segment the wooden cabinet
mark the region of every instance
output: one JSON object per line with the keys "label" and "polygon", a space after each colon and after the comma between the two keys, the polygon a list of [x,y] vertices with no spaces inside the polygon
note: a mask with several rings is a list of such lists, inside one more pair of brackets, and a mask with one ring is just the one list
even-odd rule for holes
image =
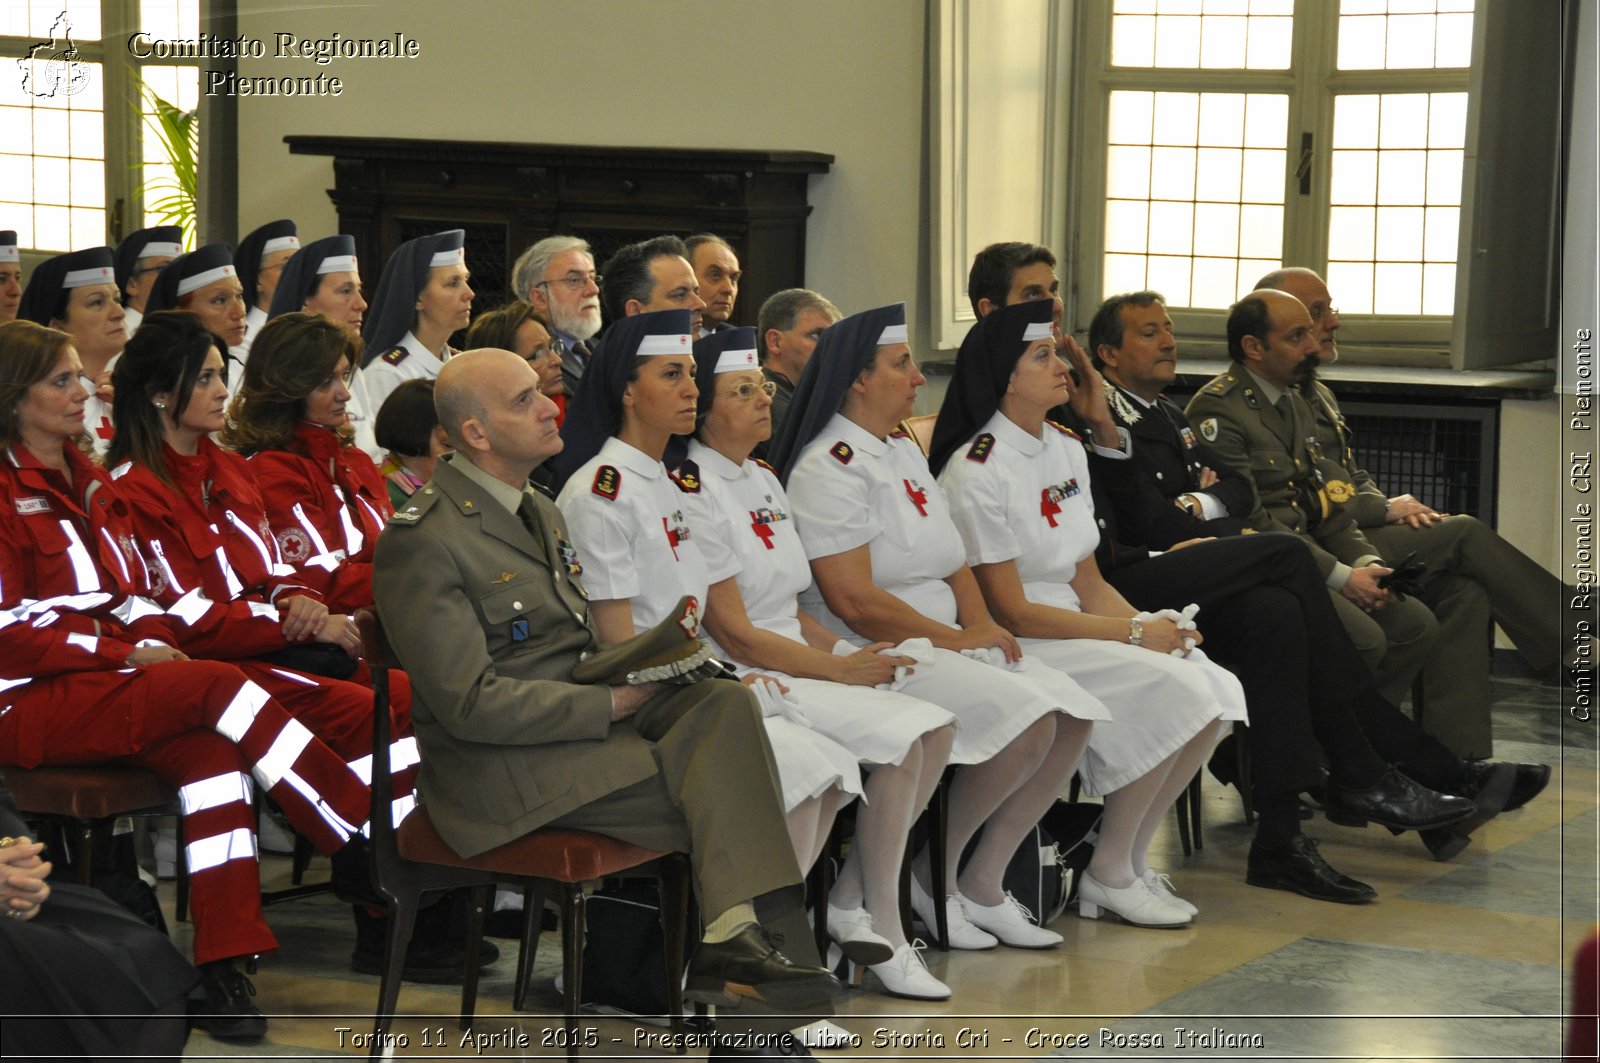
{"label": "wooden cabinet", "polygon": [[508,302],[511,267],[524,248],[556,232],[588,239],[599,267],[621,245],[663,233],[715,232],[738,253],[744,273],[733,321],[753,325],[760,305],[772,292],[804,284],[808,180],[830,168],[833,155],[802,151],[688,150],[322,136],[287,136],[291,153],[332,156],[334,187],[328,193],[339,214],[339,230],[354,236],[365,282],[371,291],[389,254],[406,239],[450,228],[466,229],[466,255],[476,291],[475,312]]}

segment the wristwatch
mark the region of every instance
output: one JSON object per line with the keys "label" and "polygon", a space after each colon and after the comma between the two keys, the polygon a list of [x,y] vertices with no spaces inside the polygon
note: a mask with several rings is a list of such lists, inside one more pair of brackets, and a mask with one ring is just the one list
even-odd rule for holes
{"label": "wristwatch", "polygon": [[1128,643],[1133,646],[1141,646],[1144,634],[1142,621],[1135,616],[1129,620],[1129,628]]}

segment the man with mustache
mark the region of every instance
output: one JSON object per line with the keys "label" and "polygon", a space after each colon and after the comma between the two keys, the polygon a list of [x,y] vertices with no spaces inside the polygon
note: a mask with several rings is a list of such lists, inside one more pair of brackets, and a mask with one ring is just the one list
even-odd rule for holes
{"label": "man with mustache", "polygon": [[513,267],[513,293],[519,298],[529,303],[549,325],[552,337],[560,346],[562,379],[568,397],[575,395],[592,352],[589,343],[601,330],[600,286],[590,245],[582,239],[568,235],[552,235],[537,242],[524,251]]}
{"label": "man with mustache", "polygon": [[[1399,705],[1417,672],[1444,646],[1483,638],[1488,619],[1481,589],[1467,581],[1447,577],[1439,582],[1434,611],[1414,596],[1399,597],[1381,582],[1390,572],[1388,552],[1365,537],[1356,518],[1356,489],[1351,472],[1315,444],[1315,415],[1295,386],[1313,375],[1321,351],[1320,335],[1303,303],[1286,292],[1264,288],[1245,296],[1230,311],[1227,323],[1228,351],[1234,365],[1200,389],[1185,411],[1199,435],[1225,465],[1251,478],[1256,496],[1251,512],[1240,514],[1255,531],[1293,531],[1308,543],[1326,584],[1341,595],[1336,601],[1348,630],[1360,620],[1351,607],[1361,610],[1389,636],[1390,649],[1378,676],[1380,691]],[[1421,721],[1459,755],[1483,757],[1490,753],[1488,683],[1473,691],[1453,683],[1434,698],[1438,718]],[[1482,735],[1484,744],[1456,744],[1460,734]]]}
{"label": "man with mustache", "polygon": [[[1572,665],[1578,647],[1562,638],[1562,606],[1580,592],[1566,590],[1559,579],[1473,516],[1442,514],[1408,494],[1388,497],[1368,472],[1357,465],[1351,444],[1352,436],[1335,396],[1312,370],[1294,384],[1313,413],[1318,447],[1344,467],[1357,491],[1351,505],[1358,528],[1391,561],[1413,553],[1427,565],[1422,597],[1445,623],[1444,606],[1438,602],[1441,583],[1448,588],[1447,576],[1473,585],[1471,616],[1463,617],[1463,639],[1457,643],[1441,635],[1441,650],[1425,666],[1422,677],[1427,702],[1448,700],[1454,690],[1475,698],[1486,698],[1491,663],[1482,638],[1489,616],[1504,629],[1527,663],[1538,672],[1549,672],[1559,664]],[[1256,286],[1287,291],[1306,306],[1319,346],[1318,363],[1331,366],[1339,358],[1335,334],[1343,324],[1323,279],[1311,269],[1292,267],[1268,273]],[[1458,719],[1454,713],[1435,730],[1447,743],[1465,755],[1486,756],[1493,745],[1488,729],[1453,730],[1478,718]]]}

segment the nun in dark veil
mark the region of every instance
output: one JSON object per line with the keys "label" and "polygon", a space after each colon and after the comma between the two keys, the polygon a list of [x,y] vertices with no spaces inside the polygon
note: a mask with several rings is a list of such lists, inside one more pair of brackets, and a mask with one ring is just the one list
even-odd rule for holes
{"label": "nun in dark veil", "polygon": [[[572,473],[590,460],[623,425],[623,397],[631,380],[635,379],[646,347],[660,346],[666,340],[650,338],[689,335],[690,311],[668,310],[628,316],[614,321],[607,329],[585,375],[586,385],[572,398],[561,431],[564,449],[551,461],[552,489],[559,493]],[[692,357],[692,345],[685,350]]]}
{"label": "nun in dark veil", "polygon": [[[1008,859],[1077,769],[1092,721],[1110,715],[1066,675],[1022,654],[1014,636],[991,617],[966,562],[968,554],[918,445],[899,425],[911,414],[917,390],[925,381],[911,357],[903,303],[848,317],[824,331],[799,383],[776,457],[784,474],[793,517],[816,582],[801,594],[800,607],[859,647],[886,642],[919,662],[897,689],[950,711],[961,723],[949,762],[959,766],[950,791],[944,862],[936,868],[927,848],[912,862],[911,906],[931,929],[944,917],[949,948],[1053,948],[1062,936],[1035,924],[1002,887]],[[966,865],[958,867],[961,853],[976,835],[978,843]]]}
{"label": "nun in dark veil", "polygon": [[906,330],[905,303],[897,303],[846,317],[823,331],[790,401],[790,412],[768,450],[769,460],[785,483],[799,453],[838,412],[850,385],[873,364],[879,344],[887,329],[904,343]]}
{"label": "nun in dark veil", "polygon": [[301,311],[321,313],[337,323],[361,330],[368,305],[362,294],[354,237],[340,234],[322,238],[303,246],[284,265],[267,311],[268,320],[289,313]]}
{"label": "nun in dark veil", "polygon": [[241,240],[234,254],[234,264],[248,308],[245,320],[245,338],[229,352],[242,364],[247,359],[252,340],[268,319],[268,311],[285,264],[300,248],[296,225],[291,219],[279,219],[256,228]]}
{"label": "nun in dark veil", "polygon": [[1195,648],[1200,638],[1191,621],[1194,610],[1139,613],[1103,579],[1094,557],[1099,541],[1086,447],[1071,431],[1047,421],[1048,412],[1071,398],[1070,371],[1055,349],[1052,300],[1036,300],[996,309],[973,326],[958,352],[956,371],[935,428],[932,459],[985,605],[1013,629],[1024,651],[1071,677],[1110,710],[1113,723],[1095,727],[1080,770],[1086,792],[1105,798],[1105,811],[1094,857],[1080,879],[1080,915],[1091,919],[1106,910],[1137,926],[1187,926],[1196,908],[1176,895],[1170,880],[1147,864],[1147,849],[1166,810],[1194,776],[1214,746],[1222,721],[1246,719],[1244,696],[1239,681]]}
{"label": "nun in dark veil", "polygon": [[[319,239],[300,248],[283,267],[267,315],[268,320],[296,312],[318,313],[338,324],[360,333],[368,305],[363,296],[353,236],[340,234]],[[353,366],[347,386],[351,396],[346,411],[356,446],[378,462],[383,459],[384,451],[375,440],[376,409],[371,403],[364,371]]]}
{"label": "nun in dark veil", "polygon": [[[146,303],[145,312],[152,313],[163,310],[183,310],[196,314],[212,334],[218,336],[230,349],[239,345],[245,334],[246,303],[229,246],[223,242],[207,245],[172,260],[157,278]],[[230,370],[228,377],[235,378],[238,372]]]}
{"label": "nun in dark veil", "polygon": [[397,247],[385,264],[362,329],[365,346],[363,369],[371,409],[380,409],[385,398],[405,379],[436,379],[442,364],[455,352],[447,345],[452,334],[469,326],[473,294],[464,257],[464,229],[454,229],[410,240]]}

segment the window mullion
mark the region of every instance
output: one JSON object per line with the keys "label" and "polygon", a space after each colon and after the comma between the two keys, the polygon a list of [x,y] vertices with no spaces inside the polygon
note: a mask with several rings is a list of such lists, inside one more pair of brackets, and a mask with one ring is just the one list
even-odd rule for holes
{"label": "window mullion", "polygon": [[105,180],[107,215],[107,241],[114,246],[127,233],[138,228],[143,208],[139,187],[142,183],[142,148],[140,140],[138,71],[125,46],[124,27],[138,25],[138,0],[101,0],[104,47],[105,106],[104,113],[105,149]]}
{"label": "window mullion", "polygon": [[[1290,103],[1290,132],[1291,172],[1288,178],[1284,264],[1324,269],[1327,251],[1327,205],[1331,184],[1332,97],[1325,86],[1334,65],[1337,30],[1338,4],[1304,2],[1297,5],[1295,28],[1295,69],[1300,72]],[[1308,132],[1313,137],[1309,191],[1304,196],[1292,173],[1301,153],[1302,137]]]}

